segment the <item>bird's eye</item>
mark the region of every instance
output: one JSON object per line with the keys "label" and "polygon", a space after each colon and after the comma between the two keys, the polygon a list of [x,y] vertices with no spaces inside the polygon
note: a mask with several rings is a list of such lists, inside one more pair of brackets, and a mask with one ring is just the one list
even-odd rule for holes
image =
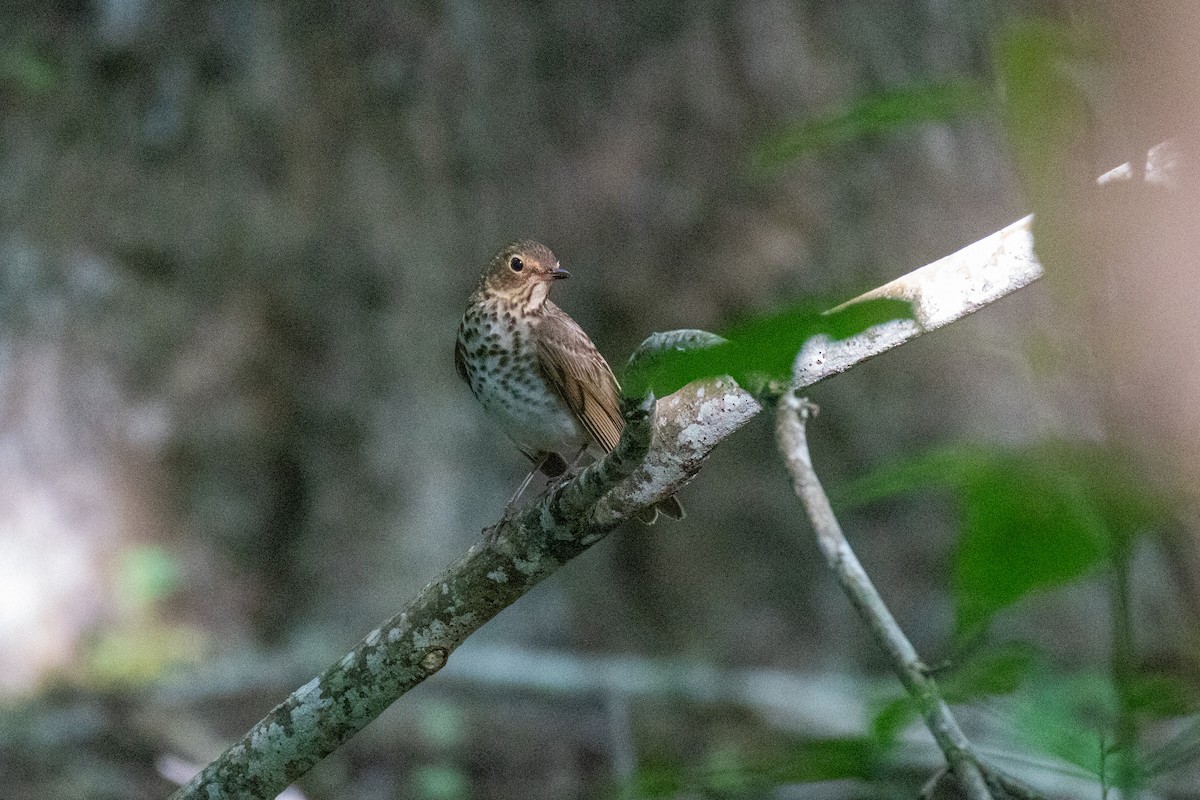
{"label": "bird's eye", "polygon": [[525,265],[522,259],[518,256],[513,256],[510,260],[509,264],[511,269],[515,272],[519,272],[522,271]]}

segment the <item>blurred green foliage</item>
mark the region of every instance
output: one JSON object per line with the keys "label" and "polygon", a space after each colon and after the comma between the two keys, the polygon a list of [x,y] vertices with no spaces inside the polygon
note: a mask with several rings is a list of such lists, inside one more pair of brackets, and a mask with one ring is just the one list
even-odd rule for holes
{"label": "blurred green foliage", "polygon": [[[938,681],[944,697],[951,703],[978,701],[990,697],[1007,696],[1006,702],[989,704],[989,713],[1003,717],[1002,728],[1008,730],[1022,751],[1062,760],[1103,786],[1115,786],[1131,780],[1141,784],[1148,776],[1168,772],[1190,763],[1200,752],[1200,724],[1186,728],[1161,747],[1147,754],[1119,746],[1114,734],[1130,700],[1123,698],[1111,676],[1091,670],[1065,673],[1052,667],[1030,644],[1006,643],[977,655]],[[1184,716],[1195,706],[1194,692],[1185,683],[1165,675],[1139,674],[1132,693],[1133,711],[1140,722]],[[895,745],[901,732],[918,719],[918,707],[911,697],[903,694],[884,703],[876,714],[871,729],[880,748]]]}
{"label": "blurred green foliage", "polygon": [[42,97],[50,94],[58,88],[60,81],[60,71],[53,62],[27,43],[16,40],[0,46],[0,93],[7,88],[33,97]]}
{"label": "blurred green foliage", "polygon": [[1120,756],[1111,750],[1112,737],[1110,733],[1118,715],[1119,703],[1111,681],[1101,674],[1088,672],[1072,675],[1062,675],[1047,670],[1031,682],[1010,714],[1010,720],[1023,742],[1041,752],[1055,756],[1098,778],[1106,785],[1112,785]]}
{"label": "blurred green foliage", "polygon": [[1034,592],[1063,585],[1090,573],[1112,555],[1115,547],[1125,548],[1136,535],[1163,526],[1170,519],[1172,503],[1147,487],[1132,462],[1122,454],[1097,443],[1052,441],[1019,450],[966,446],[944,448],[879,470],[856,482],[840,500],[855,505],[921,489],[951,489],[958,503],[962,531],[954,561],[954,588],[958,632],[964,639],[984,629],[994,614]]}
{"label": "blurred green foliage", "polygon": [[841,780],[874,781],[881,777],[886,751],[873,738],[855,738],[816,739],[796,742],[769,756],[750,754],[731,748],[720,749],[709,753],[701,766],[697,767],[675,760],[657,760],[641,765],[631,786],[622,788],[617,795],[624,798],[647,798],[674,797],[682,795],[721,798],[756,798],[778,786]]}
{"label": "blurred green foliage", "polygon": [[1083,14],[1069,25],[1042,18],[1028,19],[1009,25],[999,32],[994,50],[995,69],[1001,88],[1001,111],[1010,151],[1025,194],[1034,212],[1034,236],[1036,249],[1050,283],[1058,288],[1059,301],[1069,305],[1077,299],[1079,270],[1095,262],[1082,247],[1087,237],[1079,236],[1090,206],[1087,199],[1098,173],[1108,168],[1096,163],[1094,93],[1100,87],[1107,85],[1106,65],[1111,62],[1112,46],[1098,26],[1089,26]]}
{"label": "blurred green foliage", "polygon": [[[1139,723],[1183,716],[1195,707],[1194,690],[1172,677],[1145,672],[1136,677],[1132,692],[1120,690],[1109,675],[1091,670],[1065,674],[1039,662],[1026,684],[1006,709],[1007,721],[1024,746],[1077,766],[1105,786],[1119,785],[1132,779],[1138,785],[1152,775],[1165,773],[1182,766],[1195,757],[1198,731],[1194,728],[1186,728],[1157,750],[1145,755],[1134,748],[1121,748],[1114,735],[1123,715],[1132,712]],[[1182,753],[1189,754],[1184,760],[1172,756]]]}
{"label": "blurred green foliage", "polygon": [[[1001,85],[1002,111],[1010,145],[1036,213],[1054,212],[1043,202],[1061,194],[1078,164],[1071,156],[1078,156],[1091,119],[1091,106],[1086,89],[1087,76],[1100,70],[1107,57],[1109,47],[1097,29],[1075,23],[1070,26],[1042,18],[1023,20],[1005,27],[998,35],[995,50],[995,68]],[[1072,180],[1091,183],[1095,175],[1083,175]]]}
{"label": "blurred green foliage", "polygon": [[1010,694],[1016,691],[1037,664],[1039,655],[1035,647],[1025,642],[1005,642],[974,654],[945,677],[939,680],[944,696],[949,702],[962,702],[985,697]]}
{"label": "blurred green foliage", "polygon": [[469,776],[460,768],[446,763],[435,765],[422,765],[415,768],[412,775],[412,795],[423,800],[460,800],[471,796]]}
{"label": "blurred green foliage", "polygon": [[[952,703],[963,703],[988,697],[1011,694],[1019,688],[1038,663],[1038,653],[1033,646],[1023,642],[1008,642],[977,651],[947,674],[938,676],[938,683],[944,699]],[[919,706],[911,696],[904,694],[887,701],[874,716],[871,731],[877,742],[885,748],[893,745],[902,731],[919,717]]]}
{"label": "blurred green foliage", "polygon": [[763,139],[754,150],[752,156],[754,168],[760,172],[773,171],[801,156],[869,137],[892,133],[906,127],[927,122],[942,122],[989,111],[993,104],[993,93],[980,82],[963,78],[926,83],[889,90],[861,99],[845,110],[800,122]]}
{"label": "blurred green foliage", "polygon": [[126,602],[138,608],[145,608],[166,597],[179,587],[182,577],[178,558],[159,545],[139,545],[124,554],[118,575],[120,595]]}
{"label": "blurred green foliage", "polygon": [[[1133,739],[1116,732],[1135,730],[1142,719],[1184,715],[1194,699],[1178,679],[1141,670],[1131,677],[1086,672],[1065,676],[1054,671],[1034,646],[1024,643],[982,644],[992,617],[1034,593],[1062,586],[1099,572],[1127,570],[1129,550],[1139,535],[1162,528],[1171,518],[1175,502],[1150,489],[1127,455],[1098,443],[1051,441],[1017,450],[972,446],[944,448],[880,470],[855,483],[840,500],[858,505],[928,488],[951,491],[957,503],[962,530],[952,564],[957,639],[974,645],[938,682],[947,701],[959,703],[1009,695],[1014,705],[1010,721],[1026,747],[1076,765],[1104,786],[1138,786],[1156,763],[1179,765],[1200,750],[1200,725],[1187,729],[1151,758],[1140,758]],[[1102,63],[1107,47],[1094,30],[1037,19],[1010,25],[997,36],[994,61],[999,93],[968,78],[911,86],[867,97],[837,113],[804,121],[763,139],[752,152],[753,167],[767,174],[805,155],[926,122],[951,120],[1000,108],[1038,219],[1038,250],[1045,264],[1079,263],[1056,232],[1070,229],[1071,174],[1086,147],[1090,105],[1085,87],[1087,70]],[[636,394],[650,388],[662,395],[700,377],[728,374],[747,387],[785,378],[800,341],[818,332],[804,310],[751,323],[728,333],[727,341],[665,354],[631,369],[626,383]],[[870,739],[838,743],[832,751],[793,754],[795,770],[770,773],[776,783],[866,776],[919,713],[912,699],[905,695],[884,704],[875,716]],[[660,766],[646,773],[648,797],[699,787],[746,788],[765,773],[734,762],[719,781],[686,779],[679,770]]]}
{"label": "blurred green foliage", "polygon": [[[1106,569],[1110,575],[1130,569],[1128,555],[1138,536],[1160,530],[1171,522],[1176,501],[1150,488],[1132,459],[1114,448],[1093,442],[1052,440],[1016,450],[978,446],[946,447],[879,470],[852,485],[838,501],[850,504],[868,503],[923,489],[949,490],[957,502],[962,530],[953,563],[958,640],[976,645],[950,673],[937,679],[947,700],[960,703],[998,695],[1012,695],[1003,713],[1022,746],[1072,764],[1104,786],[1140,786],[1155,769],[1173,769],[1186,762],[1176,754],[1200,752],[1200,731],[1184,731],[1163,748],[1166,758],[1140,752],[1137,732],[1146,722],[1182,716],[1195,706],[1194,691],[1173,675],[1157,673],[1137,664],[1136,653],[1121,651],[1132,643],[1113,640],[1114,663],[1136,664],[1133,674],[1104,674],[1092,671],[1064,674],[1027,644],[980,645],[994,615],[1036,592],[1059,587]],[[917,716],[916,705],[904,696],[881,707],[872,727],[881,743],[888,744]],[[1114,597],[1114,615],[1122,613]]]}
{"label": "blurred green foliage", "polygon": [[98,633],[96,639],[88,644],[85,651],[85,670],[81,670],[78,677],[82,680],[99,687],[113,688],[145,686],[179,665],[197,662],[206,651],[207,639],[202,632],[191,626],[158,624],[143,622],[133,624],[126,628],[113,629]]}
{"label": "blurred green foliage", "polygon": [[911,303],[886,298],[850,303],[833,311],[825,311],[835,303],[821,300],[811,300],[780,313],[756,317],[732,328],[707,346],[688,348],[676,346],[642,354],[626,370],[621,383],[630,396],[643,396],[650,390],[661,398],[696,380],[727,375],[755,394],[772,381],[788,382],[796,356],[808,339],[821,335],[841,341],[887,321],[912,318]]}
{"label": "blurred green foliage", "polygon": [[[351,38],[342,27],[330,24],[320,37],[280,40],[239,9],[209,43],[185,24],[163,26],[180,32],[191,48],[172,47],[173,40],[147,36],[146,54],[126,44],[88,55],[100,87],[84,86],[81,97],[101,97],[103,115],[94,111],[86,120],[111,120],[97,130],[107,139],[125,141],[128,122],[120,113],[124,106],[143,108],[162,88],[174,86],[175,63],[161,56],[199,62],[195,74],[227,74],[220,80],[245,89],[239,95],[214,85],[192,95],[204,102],[195,119],[203,121],[210,115],[222,123],[212,126],[220,132],[233,125],[232,133],[219,133],[214,142],[230,151],[254,153],[252,179],[246,186],[230,182],[232,197],[252,196],[273,182],[307,186],[327,176],[297,168],[289,158],[319,164],[313,145],[299,148],[299,158],[278,141],[322,142],[324,137],[341,141],[372,141],[372,129],[360,121],[373,117],[392,125],[371,85],[363,86],[359,75],[373,75],[377,86],[389,68],[404,77],[405,101],[418,109],[428,104],[429,121],[416,113],[397,138],[388,126],[387,137],[406,160],[404,130],[416,130],[450,154],[445,163],[426,153],[430,174],[456,174],[453,184],[413,185],[423,204],[461,204],[472,220],[481,209],[466,177],[481,171],[489,177],[484,188],[491,192],[492,181],[528,179],[528,174],[502,171],[506,156],[525,166],[531,150],[548,152],[576,167],[579,152],[595,145],[576,130],[609,130],[595,121],[609,111],[597,99],[614,93],[628,106],[631,82],[625,79],[627,65],[642,61],[660,70],[672,54],[669,46],[645,59],[640,55],[695,27],[687,5],[658,2],[631,6],[621,28],[599,37],[582,28],[567,32],[553,28],[551,13],[518,20],[523,36],[529,28],[537,38],[531,49],[512,36],[512,20],[481,18],[480,29],[497,32],[493,47],[478,47],[452,28],[441,30],[427,21],[400,16],[395,20],[371,7],[387,23],[362,27],[389,31],[430,30],[434,67],[420,59],[416,40],[404,40],[393,55],[383,46],[371,52],[372,39]],[[1141,532],[1157,526],[1170,513],[1171,503],[1146,491],[1126,460],[1098,445],[1052,444],[1021,451],[1001,451],[984,448],[949,448],[874,474],[858,485],[858,502],[934,487],[954,491],[964,525],[953,573],[959,631],[964,637],[985,627],[994,615],[1031,595],[1094,574]],[[948,699],[958,702],[1015,694],[1017,704],[1012,719],[1036,749],[1062,757],[1111,782],[1114,762],[1108,734],[1126,707],[1145,718],[1175,716],[1195,707],[1193,696],[1176,679],[1142,670],[1118,693],[1111,678],[1097,673],[1057,676],[1027,644],[1011,643],[978,649],[938,680]],[[994,62],[1008,134],[1037,215],[1039,254],[1054,274],[1064,272],[1044,226],[1058,222],[1057,216],[1074,207],[1063,193],[1072,161],[1091,116],[1078,65],[1091,63],[1104,50],[1097,39],[1079,36],[1079,29],[1039,20],[1023,22],[998,32]],[[716,748],[697,766],[667,760],[642,766],[635,780],[638,796],[656,797],[681,794],[721,797],[761,797],[780,784],[846,779],[869,780],[876,794],[886,792],[887,747],[916,713],[906,699],[888,703],[877,715],[873,737],[806,741],[770,754],[728,747]],[[652,389],[661,396],[696,378],[730,374],[748,388],[787,377],[796,354],[806,339],[822,333],[838,340],[886,320],[911,316],[906,305],[885,300],[859,304],[829,316],[820,312],[833,304],[815,301],[799,308],[737,326],[723,342],[707,342],[703,349],[670,347],[639,362],[626,376],[626,387],[636,394]],[[985,81],[957,78],[884,91],[864,98],[835,113],[803,121],[761,141],[749,154],[759,171],[771,172],[798,158],[932,122],[941,122],[989,113],[996,97]],[[213,265],[229,264],[229,273],[242,269],[241,262],[227,257],[176,261],[153,249],[151,259],[128,256],[130,244],[117,237],[106,246],[123,255],[122,264],[145,283],[138,294],[122,289],[135,300],[122,300],[133,323],[103,335],[110,341],[128,331],[117,350],[144,375],[168,361],[188,331],[179,325],[180,304],[197,302],[191,297],[174,300],[158,288],[172,283],[171,276],[195,274],[196,285],[223,285]],[[184,629],[168,629],[160,634],[135,626],[100,638],[88,650],[91,671],[116,683],[135,683],[160,675],[164,667],[200,650],[202,641]],[[0,92],[41,100],[71,90],[68,53],[80,46],[78,37],[61,36],[59,53],[13,38],[0,49]],[[172,594],[180,582],[180,567],[166,551],[149,545],[124,557],[119,574],[123,595],[138,609],[152,611],[154,603]],[[256,69],[269,70],[272,57],[284,63],[290,92],[306,99],[297,118],[283,116],[255,90],[254,71],[239,60],[240,49],[254,50]],[[471,795],[471,776],[448,760],[414,768],[409,789],[415,796],[446,799]],[[467,746],[471,726],[456,707],[434,707],[416,726],[424,745],[445,748]],[[561,102],[549,116],[570,135],[579,137],[563,157],[548,146],[529,147],[527,127],[513,123],[546,106],[547,98]],[[1167,771],[1190,761],[1200,752],[1199,722],[1186,728],[1143,761],[1140,769],[1148,773]],[[43,282],[53,289],[51,273],[32,257],[9,258],[10,285],[20,288],[7,303],[13,305]],[[320,302],[302,306],[294,316],[322,331],[317,310],[330,306],[340,318],[353,319],[363,311],[335,292],[313,292]],[[208,212],[173,202],[159,187],[159,194],[132,206],[143,216],[142,208],[164,208],[168,231],[175,233],[180,221]],[[351,460],[338,450],[319,450],[311,437],[299,436],[297,447],[337,466],[330,472],[347,473],[356,488],[362,481]],[[282,241],[336,240],[334,264],[354,263],[353,256],[329,230],[293,230],[275,224],[271,233],[287,232]],[[225,487],[228,482],[260,485],[236,475],[261,476],[260,459],[250,458],[248,468],[232,477],[209,481],[223,488],[209,493],[211,506],[228,509],[230,496],[244,496]],[[322,251],[292,250],[271,241],[267,251],[283,250],[282,264],[309,263],[324,282],[329,280]],[[231,449],[225,437],[218,437],[192,448],[226,476]],[[333,412],[313,413],[314,400],[299,404],[305,418],[319,421],[352,419],[353,405],[334,392]],[[278,385],[302,384],[324,352],[299,345],[297,377],[284,371]],[[569,94],[585,97],[584,113],[565,102],[566,93],[539,95],[536,87],[518,84],[531,76],[571,89]],[[687,106],[658,102],[677,125],[668,141],[686,141],[697,130],[686,126]],[[351,325],[331,325],[332,353],[369,352],[345,332]],[[680,237],[714,250],[705,237],[718,228],[704,217]],[[401,297],[405,314],[430,298],[386,285],[380,295]],[[413,76],[436,75],[436,63],[450,61],[453,81],[420,86]],[[444,85],[460,86],[458,75],[488,75],[497,74],[470,92],[445,92]],[[516,152],[473,148],[476,141],[504,143],[503,132],[515,130]],[[337,76],[327,97],[314,90],[305,70]],[[94,753],[128,749],[126,726],[111,725],[108,729],[120,732],[117,749],[110,742],[90,748]],[[339,114],[343,98],[366,98],[357,119]],[[88,163],[115,164],[120,175],[131,170],[110,153],[88,154]],[[664,175],[686,185],[688,160],[679,157]],[[353,384],[355,359],[327,357],[351,374],[337,373],[339,383]],[[462,6],[454,16],[461,29],[472,30],[474,7]],[[248,123],[225,119],[226,108],[255,109]],[[522,61],[503,56],[528,50],[534,54],[532,72],[521,71]],[[212,152],[225,152],[200,139],[198,160],[209,164]],[[332,189],[321,205],[349,205],[346,194]],[[338,59],[339,35],[351,43],[347,50],[362,59]],[[347,269],[356,287],[372,276],[368,269]],[[675,252],[679,242],[650,227],[653,242],[665,242]],[[444,108],[436,102],[438,95],[463,96],[463,103]],[[323,495],[353,495],[332,482],[320,485]],[[266,448],[252,430],[244,449],[257,453]],[[162,253],[192,253],[187,238],[173,244]],[[130,796],[129,787],[115,774],[112,796]],[[484,54],[478,62],[453,63],[453,53]],[[187,185],[187,196],[207,196],[210,184]],[[136,190],[117,183],[110,195],[139,197]],[[331,153],[353,165],[364,157],[330,148]],[[288,418],[296,409],[269,393],[267,406],[282,405]],[[257,552],[282,553],[281,547],[264,552],[258,535],[244,539]],[[283,506],[294,506],[291,493],[265,491],[263,497],[281,496]],[[388,473],[383,494],[404,496]],[[272,197],[267,210],[292,208],[284,197]],[[496,104],[494,113],[482,109],[472,97],[485,97]],[[364,515],[347,514],[350,529],[358,533]],[[161,737],[156,734],[142,764],[161,749]],[[238,43],[243,35],[256,44],[222,48],[222,38]],[[64,738],[58,735],[47,743],[34,742],[44,754]],[[394,211],[383,192],[369,204]],[[279,343],[249,341],[244,349],[280,347]],[[221,172],[237,177],[238,161],[234,157]],[[308,465],[303,478],[316,484],[318,468]],[[467,120],[461,130],[451,123],[439,128],[441,118]],[[228,252],[256,251],[234,239]],[[729,76],[716,71],[706,83],[721,85]],[[584,219],[551,218],[558,224],[586,225]],[[86,727],[73,716],[65,727],[76,733]],[[73,192],[91,183],[76,179],[64,183]],[[267,261],[263,274],[275,276],[281,264]],[[85,760],[79,774],[104,774]],[[133,237],[133,247],[140,248],[141,237],[157,242],[152,232]],[[380,164],[405,174],[389,160],[386,148]],[[135,187],[154,178],[134,172]],[[230,219],[213,229],[242,229]],[[100,19],[81,5],[78,14],[85,19]],[[744,62],[735,50],[728,54],[729,65]],[[332,134],[311,123],[327,118]],[[253,520],[262,516],[240,512],[226,515]],[[373,393],[354,391],[353,396],[378,401]],[[455,227],[437,216],[436,230]],[[389,227],[405,215],[385,214]],[[739,101],[751,95],[735,82]],[[51,123],[39,122],[50,135],[59,130]],[[292,518],[284,514],[280,528],[288,530]],[[383,324],[368,328],[372,342]],[[738,207],[748,205],[744,196],[733,195]],[[871,196],[888,197],[873,183]],[[400,352],[408,352],[410,342],[402,337]],[[265,215],[251,206],[247,218]],[[197,292],[205,304],[212,300],[208,292]],[[721,128],[727,141],[742,141]],[[7,252],[23,254],[22,248],[12,244]],[[734,157],[739,167],[745,163],[744,153]],[[527,225],[531,217],[516,215],[515,219]],[[257,534],[257,525],[247,523],[245,530]],[[213,12],[213,20],[224,20],[227,14]],[[325,539],[324,522],[314,526]],[[530,127],[561,132],[552,125]],[[387,170],[371,168],[361,171],[385,174]],[[397,237],[409,247],[408,232]],[[837,183],[852,181],[849,175],[837,177]],[[67,761],[58,753],[51,753],[55,762]],[[714,204],[714,216],[727,209]],[[276,558],[265,558],[274,571]],[[703,167],[725,177],[706,162]],[[382,273],[393,276],[392,263]],[[604,222],[605,214],[588,214]],[[712,200],[697,187],[697,196]],[[584,15],[562,14],[564,20]],[[99,92],[111,91],[115,101]],[[205,517],[210,527],[216,515]],[[160,72],[157,61],[168,62]],[[268,428],[278,421],[267,417]]]}

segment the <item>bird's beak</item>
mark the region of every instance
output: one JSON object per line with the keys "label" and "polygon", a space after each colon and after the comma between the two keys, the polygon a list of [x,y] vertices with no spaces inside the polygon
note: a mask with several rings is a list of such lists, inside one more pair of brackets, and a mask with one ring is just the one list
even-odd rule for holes
{"label": "bird's beak", "polygon": [[552,279],[561,279],[570,277],[570,273],[557,264],[548,274],[547,272],[548,277]]}

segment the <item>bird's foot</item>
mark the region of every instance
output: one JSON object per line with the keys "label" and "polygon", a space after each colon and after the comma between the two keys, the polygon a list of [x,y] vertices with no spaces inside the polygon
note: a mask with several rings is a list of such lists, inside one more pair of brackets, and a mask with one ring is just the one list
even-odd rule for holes
{"label": "bird's foot", "polygon": [[499,537],[500,531],[514,521],[518,515],[518,510],[515,502],[510,502],[504,510],[499,521],[482,529],[482,534],[485,541],[490,545],[495,545]]}
{"label": "bird's foot", "polygon": [[583,471],[583,467],[573,465],[556,478],[550,481],[547,488],[547,493],[557,490],[569,482],[575,479]]}

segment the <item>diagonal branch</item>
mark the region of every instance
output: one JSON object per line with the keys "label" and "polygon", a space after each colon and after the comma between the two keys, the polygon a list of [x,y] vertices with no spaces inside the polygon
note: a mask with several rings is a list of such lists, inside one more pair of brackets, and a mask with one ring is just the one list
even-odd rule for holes
{"label": "diagonal branch", "polygon": [[806,440],[805,423],[815,410],[814,406],[789,392],[777,405],[777,436],[779,447],[793,480],[795,491],[802,503],[816,533],[819,546],[835,576],[870,629],[878,644],[886,651],[899,678],[920,709],[927,726],[970,800],[992,800],[985,778],[969,743],[920,658],[871,582],[846,539],[813,467]]}
{"label": "diagonal branch", "polygon": [[[397,614],[363,639],[356,648],[281,703],[228,750],[172,796],[174,800],[273,797],[370,722],[400,696],[439,670],[464,639],[535,585],[635,513],[679,490],[694,477],[713,448],[762,410],[758,402],[729,379],[713,379],[688,386],[658,402],[651,422],[646,404],[632,411],[618,448],[499,531],[495,546],[475,545]],[[874,291],[871,295],[911,300],[916,320],[889,323],[836,343],[810,341],[796,362],[799,386],[807,386],[978,309],[1032,282],[1042,273],[1033,251],[1028,217],[964,249]]]}
{"label": "diagonal branch", "polygon": [[1032,231],[1033,217],[1027,216],[966,247],[849,301],[882,298],[906,300],[912,303],[913,319],[891,321],[852,337],[828,344],[813,339],[803,350],[795,366],[793,388],[803,389],[823,379],[846,370],[863,360],[896,347],[924,333],[943,327],[991,304],[1040,278],[1044,271],[1034,252]]}
{"label": "diagonal branch", "polygon": [[[650,400],[627,410],[625,429],[616,449],[517,518],[501,525],[494,546],[478,543],[434,581],[424,587],[405,609],[368,634],[353,650],[276,707],[237,742],[177,792],[172,798],[272,798],[374,719],[395,700],[444,666],[451,652],[483,624],[626,519],[695,474],[713,447],[760,411],[758,404],[729,381],[715,380],[686,389],[663,401],[652,418]],[[705,427],[700,437],[679,426],[685,418]],[[671,454],[647,457],[652,441]]]}

